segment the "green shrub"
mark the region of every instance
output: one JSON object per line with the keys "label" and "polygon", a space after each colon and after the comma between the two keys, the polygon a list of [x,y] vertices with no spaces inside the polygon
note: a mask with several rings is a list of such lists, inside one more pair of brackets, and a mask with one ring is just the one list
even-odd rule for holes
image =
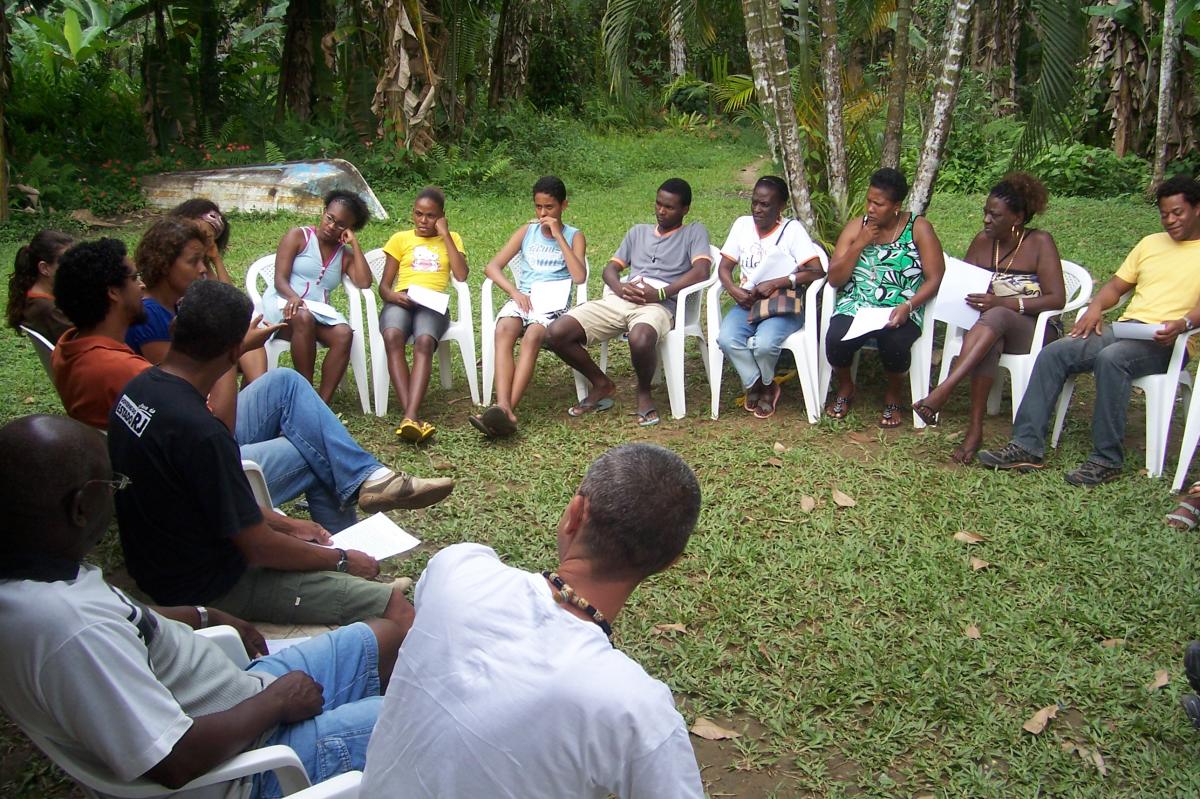
{"label": "green shrub", "polygon": [[1121,158],[1110,150],[1077,143],[1052,145],[1032,160],[1027,170],[1040,177],[1054,195],[1090,197],[1101,198],[1140,195],[1149,183],[1150,174],[1149,165],[1144,159],[1131,154]]}

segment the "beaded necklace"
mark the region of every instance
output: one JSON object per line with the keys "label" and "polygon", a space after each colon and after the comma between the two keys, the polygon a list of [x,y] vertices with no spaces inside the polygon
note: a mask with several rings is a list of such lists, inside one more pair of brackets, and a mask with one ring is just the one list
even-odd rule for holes
{"label": "beaded necklace", "polygon": [[543,571],[542,574],[557,590],[551,593],[557,603],[573,605],[587,614],[595,624],[599,626],[611,642],[613,634],[611,625],[600,610],[579,594],[556,573],[549,571]]}

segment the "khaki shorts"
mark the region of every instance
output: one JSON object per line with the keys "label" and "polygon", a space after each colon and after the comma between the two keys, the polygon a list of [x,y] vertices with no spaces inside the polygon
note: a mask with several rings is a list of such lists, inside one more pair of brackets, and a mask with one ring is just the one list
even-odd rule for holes
{"label": "khaki shorts", "polygon": [[294,572],[249,568],[229,592],[209,604],[245,620],[282,624],[333,624],[342,625],[381,616],[392,596],[392,585],[367,580],[344,573],[327,571],[311,572]]}
{"label": "khaki shorts", "polygon": [[588,345],[611,339],[629,331],[637,324],[646,324],[654,328],[660,342],[673,326],[673,315],[659,303],[640,305],[611,294],[575,307],[566,314],[576,320],[584,330]]}

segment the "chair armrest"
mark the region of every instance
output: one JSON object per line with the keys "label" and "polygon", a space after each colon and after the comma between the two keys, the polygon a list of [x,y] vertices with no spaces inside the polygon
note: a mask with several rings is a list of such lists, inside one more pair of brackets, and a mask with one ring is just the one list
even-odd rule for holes
{"label": "chair armrest", "polygon": [[465,322],[469,328],[472,326],[473,313],[472,310],[470,290],[467,283],[451,278],[451,283],[455,292],[456,302],[456,321]]}
{"label": "chair armrest", "polygon": [[267,771],[274,771],[285,795],[308,788],[310,784],[306,771],[297,754],[290,747],[283,745],[273,745],[240,754],[213,769],[204,775],[188,783],[180,789],[181,792],[238,779]]}
{"label": "chair armrest", "polygon": [[239,668],[244,668],[250,663],[244,645],[236,629],[228,625],[220,625],[203,629],[196,630],[195,634],[210,640],[220,648],[225,655]]}
{"label": "chair armrest", "polygon": [[706,279],[683,289],[675,296],[676,302],[676,310],[673,329],[682,331],[687,323],[688,302],[695,296],[697,305],[695,309],[698,316],[700,311],[699,304],[701,297],[700,292],[707,290],[715,283],[719,283],[717,274],[715,272]]}
{"label": "chair armrest", "polygon": [[481,288],[481,299],[480,303],[481,313],[481,330],[487,330],[493,327],[495,323],[495,310],[493,304],[493,291],[494,281],[487,277],[483,282]]}

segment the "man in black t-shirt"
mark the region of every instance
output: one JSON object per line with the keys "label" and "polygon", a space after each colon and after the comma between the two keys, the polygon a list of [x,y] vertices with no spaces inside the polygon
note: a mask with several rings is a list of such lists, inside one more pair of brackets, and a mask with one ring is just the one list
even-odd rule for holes
{"label": "man in black t-shirt", "polygon": [[[257,505],[243,471],[238,443],[226,425],[210,411],[206,402],[232,387],[218,384],[231,380],[251,313],[250,301],[233,287],[213,281],[198,281],[189,288],[179,306],[171,349],[159,367],[147,369],[127,384],[109,419],[109,448],[114,470],[130,477],[133,484],[116,499],[118,518],[127,567],[139,586],[161,604],[210,604],[240,617],[284,623],[345,623],[377,615],[402,622],[412,611],[400,590],[371,580],[379,574],[379,564],[367,554],[319,546],[329,535],[315,523],[294,520]],[[330,469],[352,469],[367,475],[358,497],[390,494],[417,478],[392,473],[356,446],[306,382],[297,376],[292,380],[277,378],[259,401],[302,418],[310,444],[326,453]]]}

